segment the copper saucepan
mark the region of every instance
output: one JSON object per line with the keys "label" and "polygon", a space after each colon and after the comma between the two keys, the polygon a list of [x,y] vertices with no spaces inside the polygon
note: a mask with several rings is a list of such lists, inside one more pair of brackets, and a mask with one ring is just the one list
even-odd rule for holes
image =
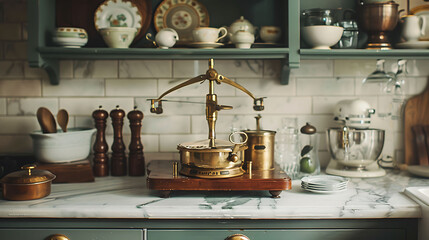
{"label": "copper saucepan", "polygon": [[45,197],[49,195],[51,191],[51,184],[52,180],[54,180],[56,176],[49,171],[45,170],[34,169],[36,165],[25,165],[22,170],[10,173],[3,177],[0,182],[2,183],[3,187],[3,195],[4,199],[9,200],[30,200],[37,199]]}

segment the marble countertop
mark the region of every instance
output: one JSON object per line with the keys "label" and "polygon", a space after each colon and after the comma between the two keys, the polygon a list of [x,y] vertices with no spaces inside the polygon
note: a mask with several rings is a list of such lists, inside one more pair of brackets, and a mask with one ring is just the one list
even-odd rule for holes
{"label": "marble countertop", "polygon": [[353,178],[348,184],[348,190],[340,193],[332,194],[320,194],[304,191],[300,186],[300,180],[293,180],[292,189],[281,193],[281,198],[270,198],[268,191],[243,192],[197,192],[181,191],[173,192],[170,198],[160,198],[157,191],[146,190],[146,177],[110,177],[96,178],[96,182],[88,183],[64,184],[53,184],[51,195],[42,199],[27,201],[10,201],[0,200],[0,218],[124,218],[147,219],[193,219],[197,218],[210,219],[321,219],[344,218],[421,218],[421,209],[419,205],[403,194],[405,187],[429,185],[429,179],[411,177],[407,172],[396,173],[390,172],[385,176],[380,178]]}

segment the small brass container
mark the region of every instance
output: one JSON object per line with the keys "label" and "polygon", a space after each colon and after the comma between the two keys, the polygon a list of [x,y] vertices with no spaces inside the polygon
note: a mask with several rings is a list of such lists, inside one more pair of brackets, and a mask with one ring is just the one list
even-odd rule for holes
{"label": "small brass container", "polygon": [[270,170],[274,169],[274,152],[275,136],[276,132],[268,130],[248,130],[244,132],[248,135],[248,139],[247,143],[248,147],[245,151],[245,164],[244,169],[247,169],[247,162],[250,161],[252,162],[252,170]]}

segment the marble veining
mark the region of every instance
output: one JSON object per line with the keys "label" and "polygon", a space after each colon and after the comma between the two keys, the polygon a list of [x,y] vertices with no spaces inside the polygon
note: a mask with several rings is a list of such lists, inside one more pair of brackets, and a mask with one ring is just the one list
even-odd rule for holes
{"label": "marble veining", "polygon": [[208,219],[311,219],[352,218],[416,218],[421,217],[421,207],[403,193],[405,187],[429,185],[429,179],[415,178],[404,172],[399,173],[390,171],[385,177],[364,179],[358,178],[351,179],[348,185],[348,190],[340,193],[332,194],[319,194],[307,192],[300,188],[300,180],[293,181],[291,190],[282,192],[281,198],[270,198],[268,191],[233,191],[229,192],[203,191],[196,192],[186,191],[173,192],[170,198],[160,198],[157,191],[151,191],[146,188],[146,177],[110,177],[98,178],[92,183],[66,184],[53,184],[51,194],[47,197],[42,199],[29,201],[10,201],[0,200],[0,218],[14,217],[95,218],[177,219],[203,218]]}

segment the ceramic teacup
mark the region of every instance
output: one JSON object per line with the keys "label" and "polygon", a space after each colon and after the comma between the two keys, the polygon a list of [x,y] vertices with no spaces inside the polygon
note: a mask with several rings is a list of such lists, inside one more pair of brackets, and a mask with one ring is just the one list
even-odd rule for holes
{"label": "ceramic teacup", "polygon": [[[224,27],[217,28],[207,27],[200,27],[193,30],[193,36],[194,42],[217,43],[215,42],[217,42],[227,36],[227,29]],[[219,35],[222,33],[221,37]]]}
{"label": "ceramic teacup", "polygon": [[260,30],[260,38],[266,43],[275,43],[280,39],[281,35],[281,31],[280,27],[274,26],[262,26]]}
{"label": "ceramic teacup", "polygon": [[129,46],[132,42],[136,34],[137,30],[136,28],[122,27],[110,27],[106,28],[103,28],[99,30],[106,44],[111,48],[128,48]]}

